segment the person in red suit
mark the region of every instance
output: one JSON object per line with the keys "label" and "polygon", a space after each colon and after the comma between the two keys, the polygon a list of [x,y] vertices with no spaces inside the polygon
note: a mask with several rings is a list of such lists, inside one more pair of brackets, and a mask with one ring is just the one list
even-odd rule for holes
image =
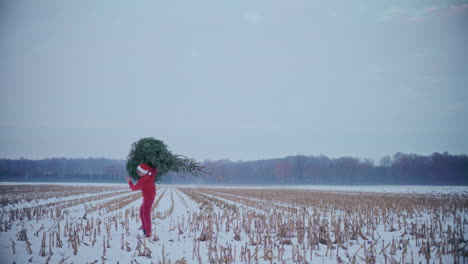
{"label": "person in red suit", "polygon": [[126,179],[132,191],[141,190],[143,197],[143,202],[140,208],[140,217],[142,224],[141,229],[143,229],[143,232],[146,237],[151,237],[151,210],[156,194],[155,177],[158,171],[147,164],[143,163],[137,167],[137,171],[140,178],[135,185],[128,176]]}

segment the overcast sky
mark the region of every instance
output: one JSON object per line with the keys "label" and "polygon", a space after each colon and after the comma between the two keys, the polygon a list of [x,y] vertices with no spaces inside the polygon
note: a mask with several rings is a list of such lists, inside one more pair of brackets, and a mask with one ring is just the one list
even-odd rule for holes
{"label": "overcast sky", "polygon": [[141,138],[150,136],[163,140],[173,152],[202,160],[249,160],[273,158],[299,154],[307,155],[350,156],[376,159],[398,152],[424,154],[447,151],[453,154],[468,154],[468,1],[403,0],[389,1],[362,0],[354,1],[321,0],[203,1],[12,1],[2,0],[0,8],[0,158],[100,157],[125,159],[132,143]]}

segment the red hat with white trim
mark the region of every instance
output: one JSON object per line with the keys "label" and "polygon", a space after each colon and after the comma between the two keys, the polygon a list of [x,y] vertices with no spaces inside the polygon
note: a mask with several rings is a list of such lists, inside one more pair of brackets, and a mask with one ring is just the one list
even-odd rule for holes
{"label": "red hat with white trim", "polygon": [[144,163],[140,164],[137,168],[137,170],[141,173],[145,175],[151,175],[152,173],[152,168],[147,164]]}

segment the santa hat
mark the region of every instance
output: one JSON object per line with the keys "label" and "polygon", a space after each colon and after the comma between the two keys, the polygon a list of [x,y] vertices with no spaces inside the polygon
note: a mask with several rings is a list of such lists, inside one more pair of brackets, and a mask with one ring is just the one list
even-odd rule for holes
{"label": "santa hat", "polygon": [[145,175],[151,175],[152,173],[152,168],[147,164],[144,163],[140,164],[137,168],[137,170],[141,173]]}

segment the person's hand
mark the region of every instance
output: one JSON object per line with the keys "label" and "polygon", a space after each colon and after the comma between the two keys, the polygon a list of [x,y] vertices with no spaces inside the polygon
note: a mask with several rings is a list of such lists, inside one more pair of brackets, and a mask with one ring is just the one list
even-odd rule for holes
{"label": "person's hand", "polygon": [[126,177],[126,179],[127,183],[131,181],[131,178],[130,177]]}

